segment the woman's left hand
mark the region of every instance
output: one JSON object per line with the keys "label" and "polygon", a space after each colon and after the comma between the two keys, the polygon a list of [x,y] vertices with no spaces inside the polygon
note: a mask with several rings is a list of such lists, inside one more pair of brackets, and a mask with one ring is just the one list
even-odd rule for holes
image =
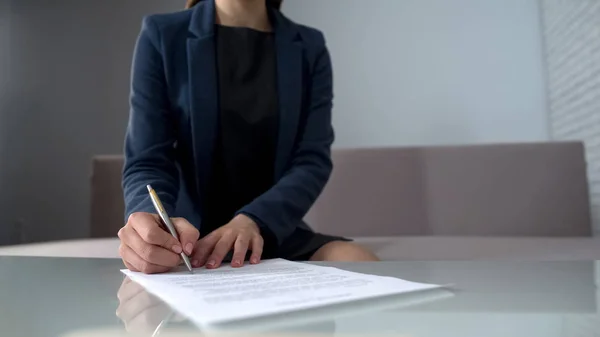
{"label": "woman's left hand", "polygon": [[192,263],[194,267],[200,267],[204,265],[209,269],[218,268],[228,253],[233,249],[234,251],[231,261],[231,267],[239,267],[243,266],[247,251],[250,249],[252,252],[250,259],[250,264],[255,264],[259,263],[262,253],[263,247],[263,239],[261,235],[257,224],[246,215],[239,214],[227,224],[216,230],[197,242],[192,259]]}

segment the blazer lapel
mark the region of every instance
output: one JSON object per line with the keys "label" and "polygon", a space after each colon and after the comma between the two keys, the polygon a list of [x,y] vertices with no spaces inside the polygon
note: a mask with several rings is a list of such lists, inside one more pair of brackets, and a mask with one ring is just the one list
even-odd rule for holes
{"label": "blazer lapel", "polygon": [[[187,41],[187,49],[189,81],[190,120],[194,150],[194,158],[197,175],[197,186],[198,192],[205,191],[210,177],[212,160],[218,125],[218,111],[217,66],[215,54],[214,28],[215,20],[215,7],[214,0],[208,0],[200,3],[194,7],[189,28],[192,35]],[[275,10],[270,10],[270,15],[274,29],[276,49],[279,108],[279,120],[278,141],[276,150],[275,179],[279,179],[285,172],[289,166],[297,134],[298,125],[302,106],[303,81],[302,46],[297,39],[297,31],[295,26],[280,13]],[[204,193],[199,193],[201,198]]]}
{"label": "blazer lapel", "polygon": [[303,70],[302,59],[302,46],[299,41],[296,41],[297,31],[293,24],[277,11],[271,10],[270,15],[274,28],[276,48],[279,109],[279,121],[278,140],[276,152],[275,175],[277,181],[285,172],[289,166],[296,137],[302,104],[302,79]]}
{"label": "blazer lapel", "polygon": [[214,35],[214,2],[212,0],[200,2],[193,10],[189,30],[194,36],[187,39],[187,50],[189,85],[190,120],[194,150],[194,162],[197,176],[196,183],[200,199],[205,194],[200,191],[205,191],[211,172],[211,165],[218,125],[218,100],[217,77]]}

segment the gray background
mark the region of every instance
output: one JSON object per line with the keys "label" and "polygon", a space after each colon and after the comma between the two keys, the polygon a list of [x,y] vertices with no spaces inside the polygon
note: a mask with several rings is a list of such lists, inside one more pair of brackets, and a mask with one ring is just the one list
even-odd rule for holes
{"label": "gray background", "polygon": [[95,154],[121,153],[128,114],[129,79],[132,49],[144,14],[181,9],[184,1],[150,0],[112,0],[92,1],[70,0],[21,0],[9,1],[3,0],[3,7],[10,3],[10,94],[3,102],[0,117],[1,134],[0,153],[0,178],[2,202],[0,206],[0,244],[84,237],[89,235],[88,217],[90,158]]}
{"label": "gray background", "polygon": [[[548,140],[550,136],[549,102],[546,68],[548,52],[544,50],[540,2],[534,0],[286,0],[283,10],[291,18],[322,29],[326,33],[334,64],[336,92],[334,123],[338,137],[335,147],[443,144]],[[114,0],[92,1],[70,0],[0,0],[0,244],[86,237],[89,233],[88,215],[90,159],[93,155],[120,153],[128,114],[129,71],[133,46],[144,14],[180,10],[184,1],[162,0]],[[4,66],[9,58],[10,68]]]}
{"label": "gray background", "polygon": [[336,95],[334,113],[334,121],[338,135],[337,146],[348,147],[470,143],[545,140],[548,136],[539,11],[536,0],[300,0],[285,1],[285,13],[297,21],[323,30],[331,50],[334,66]]}

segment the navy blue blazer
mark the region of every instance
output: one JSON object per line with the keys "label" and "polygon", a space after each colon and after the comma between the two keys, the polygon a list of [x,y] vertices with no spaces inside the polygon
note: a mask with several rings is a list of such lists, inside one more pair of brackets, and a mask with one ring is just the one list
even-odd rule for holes
{"label": "navy blue blazer", "polygon": [[[145,187],[150,183],[158,193],[169,215],[184,217],[201,230],[202,212],[211,171],[218,121],[218,99],[214,33],[215,13],[214,0],[205,0],[189,10],[175,13],[154,15],[144,18],[141,31],[136,44],[133,63],[130,104],[131,108],[125,143],[125,164],[123,174],[123,185],[126,207],[126,217],[135,212],[155,212]],[[294,23],[276,10],[269,9],[275,36],[280,123],[274,168],[273,187],[237,212],[250,216],[261,226],[270,229],[280,243],[287,238],[299,227],[307,228],[302,219],[322,191],[332,171],[330,150],[334,137],[331,121],[332,99],[332,70],[330,58],[322,33],[317,30]]]}

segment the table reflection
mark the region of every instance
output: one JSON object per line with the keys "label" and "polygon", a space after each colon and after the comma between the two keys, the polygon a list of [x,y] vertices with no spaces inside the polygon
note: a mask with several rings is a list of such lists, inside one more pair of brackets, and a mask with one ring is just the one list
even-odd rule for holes
{"label": "table reflection", "polygon": [[[452,284],[453,296],[422,303],[423,298],[414,298],[414,303],[403,306],[409,298],[392,299],[390,303],[362,303],[334,309],[319,309],[297,315],[289,314],[271,318],[238,323],[233,329],[240,331],[263,330],[281,332],[305,332],[329,335],[387,335],[391,332],[424,337],[459,335],[464,337],[509,335],[517,337],[558,336],[597,337],[600,333],[599,292],[596,287],[600,278],[600,265],[591,261],[533,262],[499,261],[471,261],[415,262],[384,262],[373,264],[338,263],[329,265],[348,270],[438,284]],[[118,270],[123,267],[120,260],[16,257],[0,257],[0,333],[1,337],[26,336],[30,337],[62,336],[70,332],[89,329],[113,329],[128,334],[150,336],[166,317],[166,331],[184,330],[197,333],[199,329],[179,315],[169,317],[170,309],[164,303],[124,277]]]}
{"label": "table reflection", "polygon": [[[480,330],[499,319],[507,327],[517,324],[527,324],[534,331],[536,327],[551,327],[560,324],[567,331],[598,322],[597,292],[595,281],[597,262],[497,262],[436,262],[402,263],[402,267],[395,273],[386,268],[379,268],[375,273],[386,274],[439,284],[452,284],[448,290],[364,301],[232,323],[215,327],[219,330],[236,331],[296,332],[315,332],[326,335],[382,331],[393,332],[402,327],[405,333],[438,336],[429,329],[435,328],[425,322],[439,322],[439,326],[452,323],[453,328],[468,327]],[[165,327],[181,328],[182,322],[195,329],[183,316],[173,313],[161,300],[146,292],[134,282],[125,278],[117,296],[120,302],[117,313],[128,331],[145,333],[150,336],[162,322]],[[484,325],[467,318],[474,315],[478,316],[478,322],[489,322]],[[166,325],[164,318],[173,315]],[[388,267],[395,267],[400,265],[390,263]],[[363,271],[357,266],[352,266],[357,271]]]}
{"label": "table reflection", "polygon": [[143,287],[126,277],[123,281],[117,293],[117,297],[119,301],[119,305],[116,311],[116,315],[124,324],[127,331],[132,333],[141,334],[148,334],[155,335],[170,323],[180,323],[186,321],[185,317],[172,310],[170,306],[155,296],[146,291]]}
{"label": "table reflection", "polygon": [[[148,292],[140,285],[133,281],[129,277],[125,277],[117,293],[119,304],[116,311],[116,315],[123,323],[127,332],[142,336],[157,336],[169,332],[173,332],[173,329],[181,330],[183,325],[191,329],[196,328],[186,318],[156,296]],[[326,335],[335,333],[335,321],[326,319],[324,315],[311,316],[304,315],[303,325],[295,327],[300,331],[305,332],[315,331]],[[264,331],[274,327],[279,318],[270,318],[271,322],[259,319],[214,327],[215,330],[234,330],[258,329]],[[290,314],[285,324],[287,331],[293,331],[295,319]]]}

